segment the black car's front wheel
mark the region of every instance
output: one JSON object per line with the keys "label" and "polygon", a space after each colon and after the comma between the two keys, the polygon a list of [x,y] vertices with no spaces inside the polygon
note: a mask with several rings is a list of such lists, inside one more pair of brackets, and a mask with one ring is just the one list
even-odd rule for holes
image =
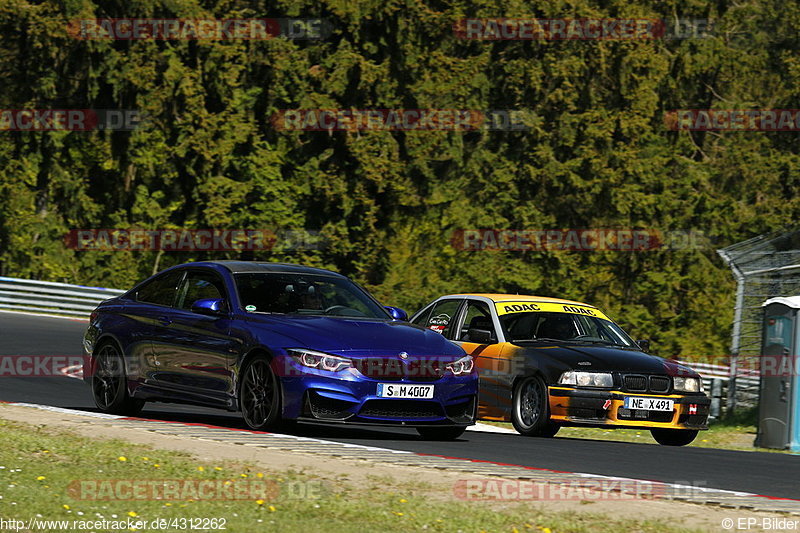
{"label": "black car's front wheel", "polygon": [[276,427],[281,421],[280,389],[278,379],[271,367],[269,359],[263,356],[255,356],[246,363],[240,379],[239,404],[243,419],[250,428],[257,430],[271,429]]}
{"label": "black car's front wheel", "polygon": [[107,342],[99,347],[95,353],[91,383],[94,400],[98,408],[102,411],[108,413],[127,416],[134,416],[140,412],[145,402],[131,397],[127,389],[127,382],[122,355],[113,343]]}
{"label": "black car's front wheel", "polygon": [[695,440],[699,432],[698,430],[689,430],[671,429],[655,428],[650,430],[653,437],[659,444],[670,446],[684,446],[689,444]]}
{"label": "black car's front wheel", "polygon": [[514,389],[512,400],[512,424],[517,431],[524,436],[551,437],[555,435],[561,427],[557,424],[553,423],[549,420],[549,399],[546,385],[539,376],[529,376],[519,381]]}
{"label": "black car's front wheel", "polygon": [[428,440],[454,440],[463,435],[466,430],[466,427],[460,426],[449,426],[445,427],[429,426],[421,427],[416,428],[418,433],[424,438]]}

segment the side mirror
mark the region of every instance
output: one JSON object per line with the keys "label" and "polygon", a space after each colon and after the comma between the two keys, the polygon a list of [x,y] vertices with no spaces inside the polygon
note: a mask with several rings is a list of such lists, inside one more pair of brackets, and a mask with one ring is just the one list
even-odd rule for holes
{"label": "side mirror", "polygon": [[644,339],[640,340],[637,340],[637,343],[640,349],[645,352],[649,352],[650,348],[651,345],[650,340]]}
{"label": "side mirror", "polygon": [[408,321],[408,314],[402,309],[397,307],[391,306],[385,306],[386,311],[387,310],[394,320],[403,321]]}
{"label": "side mirror", "polygon": [[224,314],[226,308],[224,299],[217,299],[210,298],[206,299],[200,299],[195,301],[191,306],[191,311],[195,313],[206,315],[219,315]]}
{"label": "side mirror", "polygon": [[494,335],[490,330],[474,328],[468,329],[468,334],[469,342],[484,344],[490,344],[495,342]]}

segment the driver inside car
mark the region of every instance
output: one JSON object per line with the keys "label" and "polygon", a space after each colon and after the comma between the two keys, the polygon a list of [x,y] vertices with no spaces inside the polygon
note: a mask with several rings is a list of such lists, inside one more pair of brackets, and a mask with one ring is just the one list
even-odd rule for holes
{"label": "driver inside car", "polygon": [[575,323],[569,315],[550,315],[538,328],[537,338],[549,338],[563,340],[567,340],[575,338],[578,334]]}

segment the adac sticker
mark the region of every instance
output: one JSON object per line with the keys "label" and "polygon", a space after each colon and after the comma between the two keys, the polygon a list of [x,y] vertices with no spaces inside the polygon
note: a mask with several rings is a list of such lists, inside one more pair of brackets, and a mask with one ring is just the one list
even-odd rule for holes
{"label": "adac sticker", "polygon": [[572,304],[565,304],[549,302],[501,302],[495,304],[499,316],[513,313],[536,312],[556,312],[581,315],[599,318],[605,320],[610,320],[606,315],[596,308]]}

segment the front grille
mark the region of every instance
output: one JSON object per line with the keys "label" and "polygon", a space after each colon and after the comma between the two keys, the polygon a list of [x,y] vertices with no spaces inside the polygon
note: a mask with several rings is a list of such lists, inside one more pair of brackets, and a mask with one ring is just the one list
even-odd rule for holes
{"label": "front grille", "polygon": [[358,415],[362,416],[386,418],[396,418],[413,419],[443,417],[441,406],[436,402],[432,402],[416,400],[368,400]]}
{"label": "front grille", "polygon": [[667,376],[649,376],[633,374],[627,374],[623,376],[623,386],[625,391],[634,392],[667,393],[671,385],[671,379]]}
{"label": "front grille", "polygon": [[567,410],[567,415],[571,417],[583,419],[605,419],[605,411],[601,410],[582,408],[569,407]]}
{"label": "front grille", "polygon": [[308,395],[307,407],[311,415],[315,418],[333,420],[343,420],[353,415],[349,410],[356,404],[351,402],[323,397],[311,390]]}
{"label": "front grille", "polygon": [[624,375],[624,386],[626,390],[636,392],[647,392],[647,379],[645,376],[637,375]]}
{"label": "front grille", "polygon": [[650,391],[656,393],[667,393],[670,387],[670,378],[663,376],[650,376]]}
{"label": "front grille", "polygon": [[455,422],[462,423],[467,423],[473,421],[475,407],[474,402],[476,400],[468,400],[468,401],[448,406],[445,406],[446,416]]}
{"label": "front grille", "polygon": [[382,381],[407,381],[422,382],[435,381],[443,377],[445,364],[437,359],[429,358],[407,361],[396,358],[364,358],[352,360],[355,368],[363,375],[369,378]]}
{"label": "front grille", "polygon": [[619,408],[617,415],[618,420],[642,421],[668,423],[672,421],[673,415],[673,411],[659,411],[637,410],[623,408]]}
{"label": "front grille", "polygon": [[704,426],[707,422],[708,415],[685,415],[685,421],[682,422],[689,426]]}

